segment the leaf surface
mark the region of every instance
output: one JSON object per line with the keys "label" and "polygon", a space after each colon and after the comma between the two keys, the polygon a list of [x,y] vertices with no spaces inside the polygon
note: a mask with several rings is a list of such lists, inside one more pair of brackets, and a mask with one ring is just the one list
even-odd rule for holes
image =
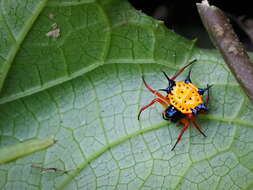
{"label": "leaf surface", "polygon": [[[78,1],[48,1],[40,14],[38,9],[33,10],[39,15],[22,42],[13,61],[8,58],[8,63],[12,64],[0,96],[0,146],[3,150],[6,145],[14,145],[29,139],[45,139],[52,136],[58,141],[47,149],[16,160],[0,166],[0,189],[198,189],[252,189],[253,173],[253,166],[251,162],[253,158],[253,126],[252,122],[253,105],[247,98],[217,53],[196,48],[193,41],[186,40],[167,29],[159,22],[133,9],[128,2],[121,0],[97,1]],[[165,88],[168,83],[160,71],[164,70],[170,76],[194,57],[198,59],[192,70],[192,82],[201,88],[208,84],[215,84],[211,91],[210,110],[207,115],[198,117],[198,123],[208,138],[204,138],[192,127],[184,134],[183,138],[174,151],[170,151],[176,140],[181,128],[172,123],[164,121],[161,116],[163,107],[156,105],[142,113],[140,122],[137,118],[139,108],[151,101],[154,97],[143,85],[140,77],[144,74],[146,80],[154,89]],[[37,168],[31,168],[31,165],[57,168],[65,170],[73,169],[68,174],[57,171],[41,171]],[[59,29],[60,33],[58,37],[47,35],[51,30]],[[178,80],[183,80],[188,72],[179,76]],[[34,2],[36,8],[42,2]],[[8,18],[0,17],[7,22]],[[4,26],[0,20],[0,28]],[[28,3],[23,7],[29,8]]]}

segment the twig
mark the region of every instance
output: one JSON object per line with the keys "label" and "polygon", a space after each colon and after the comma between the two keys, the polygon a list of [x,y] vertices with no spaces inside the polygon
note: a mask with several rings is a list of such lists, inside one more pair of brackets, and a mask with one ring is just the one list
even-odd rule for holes
{"label": "twig", "polygon": [[66,174],[73,170],[76,170],[77,168],[67,170],[51,167],[53,168],[47,168],[40,166],[35,165],[31,165],[32,168],[41,169],[39,170],[46,171],[51,171],[58,172],[56,171],[61,172]]}
{"label": "twig", "polygon": [[246,51],[243,46],[240,42],[231,25],[228,19],[222,11],[218,8],[214,6],[210,6],[207,0],[203,0],[202,3],[197,3],[197,7],[199,14],[206,29],[213,43],[216,47],[221,53],[226,63],[234,75],[238,82],[239,82],[246,93],[251,99],[253,102],[253,66]]}

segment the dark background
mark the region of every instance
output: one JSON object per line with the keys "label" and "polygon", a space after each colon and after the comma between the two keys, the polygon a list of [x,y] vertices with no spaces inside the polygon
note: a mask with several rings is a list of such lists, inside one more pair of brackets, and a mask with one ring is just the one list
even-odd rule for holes
{"label": "dark background", "polygon": [[[132,5],[138,10],[140,10],[149,15],[159,20],[163,20],[168,28],[173,30],[177,33],[189,39],[198,39],[197,46],[204,48],[213,48],[213,46],[209,39],[205,30],[201,22],[196,6],[196,2],[200,2],[202,1],[182,0],[150,0],[152,1],[144,0],[129,0]],[[246,29],[248,32],[252,30],[253,34],[253,7],[249,1],[239,1],[213,0],[209,0],[209,3],[218,7],[224,11],[230,19],[232,25],[239,37],[242,42],[245,46],[248,51],[253,51],[253,45],[252,41],[241,24],[245,25],[246,22],[252,24],[252,26],[247,23],[247,28],[250,28],[251,30]]]}

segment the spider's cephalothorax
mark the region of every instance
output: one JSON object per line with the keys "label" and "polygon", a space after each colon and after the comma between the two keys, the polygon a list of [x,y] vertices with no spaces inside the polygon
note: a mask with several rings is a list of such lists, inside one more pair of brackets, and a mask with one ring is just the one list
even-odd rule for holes
{"label": "spider's cephalothorax", "polygon": [[142,111],[143,111],[152,105],[157,102],[161,104],[165,107],[165,111],[161,114],[165,120],[170,120],[173,122],[180,122],[184,124],[184,125],[172,150],[176,147],[177,143],[180,141],[184,131],[188,128],[190,124],[189,120],[184,118],[189,118],[191,122],[192,122],[194,126],[202,135],[206,137],[206,135],[202,132],[197,124],[196,125],[195,119],[196,115],[204,113],[209,110],[207,108],[209,97],[209,92],[205,102],[204,103],[203,96],[205,91],[209,91],[210,85],[205,88],[200,89],[191,83],[190,75],[191,73],[191,68],[188,75],[185,80],[186,81],[176,82],[175,80],[178,75],[183,72],[185,68],[189,66],[197,60],[192,60],[189,64],[182,68],[170,79],[165,72],[163,72],[169,83],[168,87],[165,89],[160,89],[160,91],[164,91],[168,94],[165,96],[161,94],[157,91],[151,88],[146,82],[142,76],[145,87],[151,92],[157,96],[157,98],[153,100],[147,105],[141,108],[138,116],[138,120]]}

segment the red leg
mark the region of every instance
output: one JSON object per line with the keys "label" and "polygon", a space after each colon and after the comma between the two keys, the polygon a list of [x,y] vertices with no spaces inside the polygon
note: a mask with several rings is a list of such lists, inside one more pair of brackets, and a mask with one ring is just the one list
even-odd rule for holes
{"label": "red leg", "polygon": [[178,71],[176,73],[171,79],[171,80],[175,80],[177,77],[178,76],[185,70],[183,69],[185,69],[193,63],[197,61],[195,58],[194,60],[193,60],[188,64],[182,68]]}
{"label": "red leg", "polygon": [[140,115],[142,112],[143,111],[152,105],[157,102],[161,104],[166,108],[168,107],[168,104],[166,103],[162,100],[158,98],[155,99],[151,101],[151,102],[140,109],[138,116],[138,121],[140,117]]}
{"label": "red leg", "polygon": [[180,140],[181,140],[182,136],[189,126],[190,124],[190,122],[184,119],[179,120],[184,124],[184,126],[181,131],[179,135],[175,144],[171,150],[172,151],[173,151]]}
{"label": "red leg", "polygon": [[195,121],[195,116],[191,114],[188,115],[190,116],[188,116],[196,129],[205,137],[207,137],[201,130]]}
{"label": "red leg", "polygon": [[142,76],[142,79],[145,86],[150,92],[156,95],[164,101],[168,103],[169,103],[168,99],[164,96],[155,90],[150,87],[146,82],[144,78],[144,76]]}

